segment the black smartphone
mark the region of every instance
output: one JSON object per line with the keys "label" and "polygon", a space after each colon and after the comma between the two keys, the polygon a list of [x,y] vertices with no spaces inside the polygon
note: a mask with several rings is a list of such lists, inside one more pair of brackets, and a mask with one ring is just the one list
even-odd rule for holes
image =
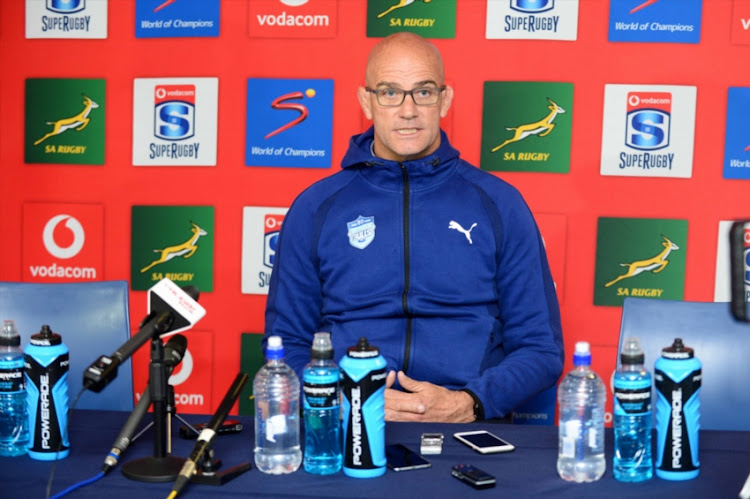
{"label": "black smartphone", "polygon": [[480,489],[491,488],[495,486],[496,482],[495,477],[474,466],[465,464],[453,466],[451,473],[456,478],[470,485],[475,488]]}
{"label": "black smartphone", "polygon": [[[240,433],[243,428],[242,424],[237,420],[229,419],[224,421],[217,431],[217,435],[233,433]],[[180,437],[184,439],[196,439],[198,435],[209,423],[201,423],[193,426],[198,432],[198,434],[183,424],[179,430]]]}
{"label": "black smartphone", "polygon": [[488,431],[484,430],[476,430],[478,431],[456,432],[453,437],[478,452],[483,454],[505,452],[509,452],[515,449],[513,445]]}
{"label": "black smartphone", "polygon": [[386,453],[387,467],[395,471],[404,471],[431,467],[431,463],[422,457],[421,455],[402,444],[393,444],[386,446]]}

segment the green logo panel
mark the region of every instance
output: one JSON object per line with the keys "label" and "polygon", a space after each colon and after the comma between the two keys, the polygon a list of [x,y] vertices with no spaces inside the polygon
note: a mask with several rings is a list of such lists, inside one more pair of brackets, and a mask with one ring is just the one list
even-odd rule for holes
{"label": "green logo panel", "polygon": [[455,33],[457,0],[414,0],[410,2],[401,0],[367,0],[367,37],[385,37],[393,33],[405,31],[416,33],[427,38],[455,38]]}
{"label": "green logo panel", "polygon": [[24,146],[26,163],[41,163],[103,165],[105,157],[105,79],[38,79],[32,78],[25,81],[25,125]]}
{"label": "green logo panel", "polygon": [[621,306],[625,297],[631,296],[658,299],[683,300],[684,293],[687,231],[688,220],[658,219],[598,218],[594,294],[594,305]]}
{"label": "green logo panel", "polygon": [[192,285],[197,287],[201,293],[213,291],[214,216],[214,208],[203,206],[132,206],[131,248],[131,285],[133,290],[147,290],[163,278],[169,278],[180,286]]}
{"label": "green logo panel", "polygon": [[241,353],[240,370],[248,374],[249,378],[248,382],[242,390],[239,401],[239,414],[251,416],[255,415],[255,409],[253,395],[253,380],[258,370],[264,365],[265,361],[261,346],[261,341],[264,334],[246,333],[241,333]]}
{"label": "green logo panel", "polygon": [[573,91],[573,83],[525,82],[497,82],[489,81],[484,83],[483,109],[480,166],[484,170],[503,171],[568,173],[570,168],[570,155]]}

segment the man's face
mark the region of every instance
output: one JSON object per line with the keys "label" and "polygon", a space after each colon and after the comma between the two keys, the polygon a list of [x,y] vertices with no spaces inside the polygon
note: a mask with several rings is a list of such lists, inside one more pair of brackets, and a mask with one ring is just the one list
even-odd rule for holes
{"label": "man's face", "polygon": [[[448,87],[441,93],[437,104],[426,106],[417,106],[410,95],[406,95],[403,103],[398,106],[386,107],[379,104],[375,95],[360,87],[358,97],[363,110],[368,119],[372,119],[375,133],[374,144],[375,155],[385,159],[400,161],[422,158],[434,152],[440,146],[440,119],[445,116],[451,104],[453,93],[452,88]],[[420,87],[439,87],[443,85],[440,62],[435,53],[420,45],[399,44],[383,50],[368,63],[366,83],[373,90],[393,88],[407,91]]]}

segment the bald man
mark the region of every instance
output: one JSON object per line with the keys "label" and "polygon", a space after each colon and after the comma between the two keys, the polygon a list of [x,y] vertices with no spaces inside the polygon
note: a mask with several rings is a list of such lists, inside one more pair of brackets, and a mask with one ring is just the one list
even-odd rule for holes
{"label": "bald man", "polygon": [[374,124],[367,132],[352,137],[340,171],[312,185],[299,195],[286,215],[278,244],[266,310],[265,340],[273,334],[283,337],[287,363],[300,375],[309,358],[314,332],[330,331],[337,361],[363,336],[379,349],[388,364],[385,399],[386,421],[466,422],[507,417],[516,406],[556,383],[563,369],[563,347],[559,308],[541,236],[530,211],[519,192],[506,182],[463,161],[440,129],[440,119],[449,111],[454,90],[445,84],[442,58],[434,44],[412,33],[398,33],[383,39],[372,49],[367,62],[365,84],[356,92],[362,111]]}

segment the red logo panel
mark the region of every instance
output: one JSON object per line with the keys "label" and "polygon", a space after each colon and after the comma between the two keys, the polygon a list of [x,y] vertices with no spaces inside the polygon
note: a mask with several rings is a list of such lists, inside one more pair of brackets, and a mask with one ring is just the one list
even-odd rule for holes
{"label": "red logo panel", "polygon": [[563,301],[565,269],[566,239],[566,215],[540,214],[533,214],[545,243],[545,248],[553,279],[555,283],[558,301],[561,305]]}
{"label": "red logo panel", "polygon": [[734,0],[731,24],[731,41],[735,44],[750,44],[750,0]]}

